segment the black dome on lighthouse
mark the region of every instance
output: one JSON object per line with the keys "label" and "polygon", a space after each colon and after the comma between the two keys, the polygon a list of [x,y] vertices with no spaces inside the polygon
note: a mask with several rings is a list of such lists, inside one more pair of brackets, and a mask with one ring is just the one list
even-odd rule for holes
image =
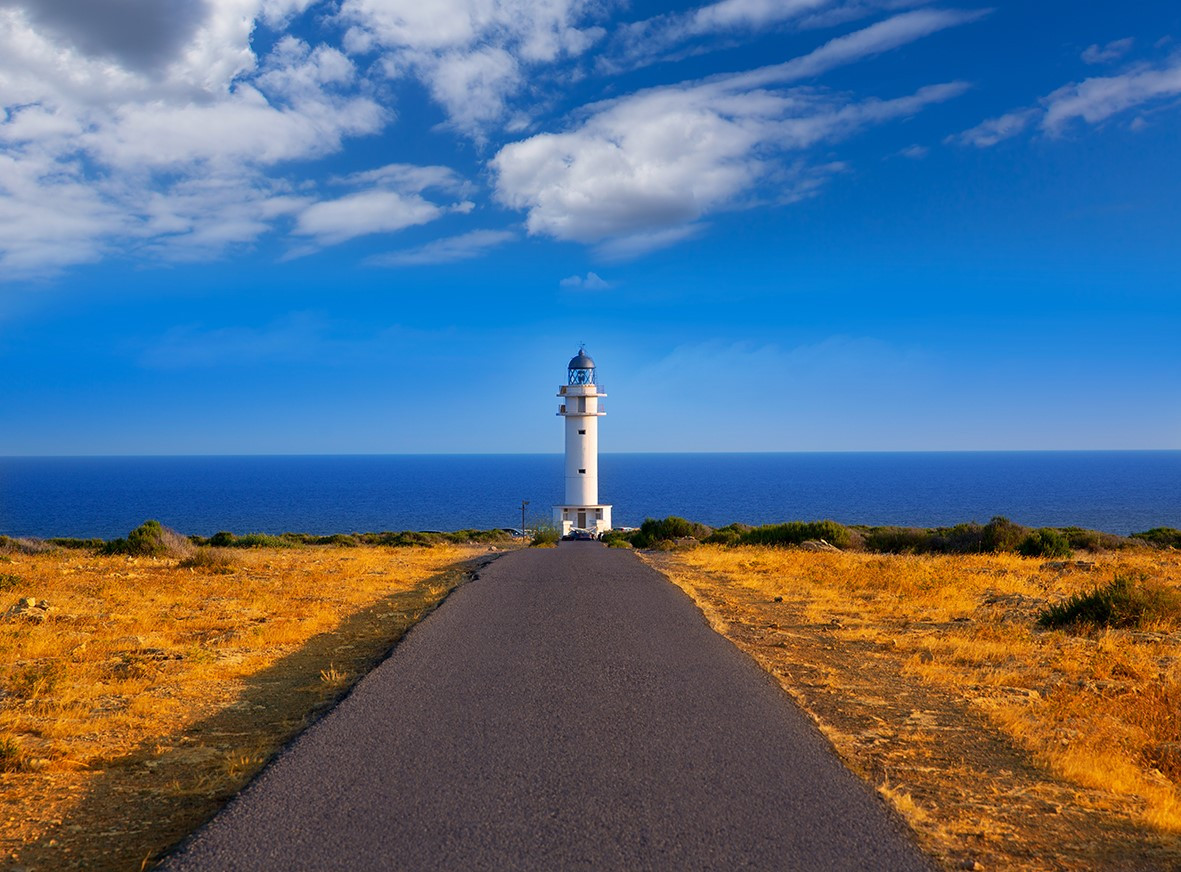
{"label": "black dome on lighthouse", "polygon": [[579,353],[569,362],[568,369],[572,370],[579,369],[591,369],[595,368],[595,364],[592,358],[587,355],[584,349],[580,348]]}

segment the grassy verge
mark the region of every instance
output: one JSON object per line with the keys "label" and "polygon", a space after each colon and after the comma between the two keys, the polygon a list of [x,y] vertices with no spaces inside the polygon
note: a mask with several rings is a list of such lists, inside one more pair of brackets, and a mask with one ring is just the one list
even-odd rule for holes
{"label": "grassy verge", "polygon": [[779,548],[706,546],[644,556],[694,598],[715,626],[769,670],[814,718],[843,758],[908,819],[926,848],[950,868],[1047,869],[1175,868],[1181,865],[1181,617],[1175,605],[1181,585],[1181,553],[1129,548],[1084,562],[1043,561],[1014,555],[889,555],[809,552]]}
{"label": "grassy verge", "polygon": [[257,772],[273,752],[339,698],[388,651],[392,644],[460,582],[467,562],[486,553],[486,545],[394,549],[352,545],[313,549],[241,549],[201,559],[107,556],[67,550],[1,555],[6,583],[0,597],[0,865],[42,869],[138,869],[205,820]]}

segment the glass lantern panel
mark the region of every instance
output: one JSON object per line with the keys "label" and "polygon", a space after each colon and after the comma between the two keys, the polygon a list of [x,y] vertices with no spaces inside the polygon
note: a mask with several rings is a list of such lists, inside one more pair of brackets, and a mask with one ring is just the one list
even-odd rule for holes
{"label": "glass lantern panel", "polygon": [[586,368],[588,369],[573,369],[569,370],[569,385],[589,385],[595,383],[595,373],[594,369]]}

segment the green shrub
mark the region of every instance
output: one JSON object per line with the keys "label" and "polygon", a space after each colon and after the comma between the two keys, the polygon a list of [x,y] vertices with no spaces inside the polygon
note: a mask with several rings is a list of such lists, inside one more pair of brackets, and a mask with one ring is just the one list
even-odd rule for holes
{"label": "green shrub", "polygon": [[1084,593],[1076,594],[1063,602],[1049,606],[1038,615],[1038,626],[1049,629],[1076,626],[1098,628],[1137,628],[1153,622],[1181,623],[1181,592],[1141,576],[1134,578],[1117,574],[1109,584]]}
{"label": "green shrub", "polygon": [[531,547],[547,547],[556,545],[561,540],[561,532],[557,527],[551,524],[536,524],[533,536],[530,543]]}
{"label": "green shrub", "polygon": [[1071,549],[1095,552],[1117,550],[1128,546],[1129,540],[1124,537],[1100,531],[1076,527],[1059,528],[1060,533],[1065,536]]}
{"label": "green shrub", "polygon": [[297,534],[285,534],[278,536],[261,533],[250,533],[236,538],[230,543],[231,547],[244,548],[289,548],[296,547],[301,543]]}
{"label": "green shrub", "polygon": [[392,547],[432,547],[442,541],[441,535],[414,531],[401,531],[403,532],[378,534],[378,540],[376,544]]}
{"label": "green shrub", "polygon": [[110,555],[121,554],[136,556],[169,557],[187,557],[192,551],[192,546],[189,540],[174,531],[163,526],[157,520],[148,520],[128,534],[127,539],[116,539],[106,543],[99,549],[101,553]]}
{"label": "green shrub", "polygon": [[1131,537],[1157,547],[1164,548],[1168,547],[1181,549],[1181,530],[1164,527],[1158,527],[1145,531],[1131,534]]}
{"label": "green shrub", "polygon": [[1014,522],[1002,516],[995,516],[983,527],[982,532],[981,550],[985,552],[1009,552],[1016,551],[1028,536],[1030,531],[1025,527]]}
{"label": "green shrub", "polygon": [[1052,558],[1067,558],[1071,556],[1072,552],[1068,539],[1060,532],[1051,528],[1040,528],[1027,536],[1021,543],[1018,550],[1022,556]]}
{"label": "green shrub", "polygon": [[77,538],[56,537],[45,540],[50,544],[56,547],[69,549],[88,550],[99,550],[103,548],[106,543],[101,538]]}
{"label": "green shrub", "polygon": [[709,536],[712,531],[710,527],[675,516],[670,516],[663,519],[646,519],[638,530],[630,536],[632,544],[639,548],[649,548],[660,542],[692,537],[701,540]]}
{"label": "green shrub", "polygon": [[23,583],[23,578],[19,575],[7,573],[0,573],[0,591],[5,591],[13,589],[19,586]]}
{"label": "green shrub", "polygon": [[219,531],[212,536],[206,544],[215,547],[233,547],[235,544],[235,537],[233,533],[226,531]]}
{"label": "green shrub", "polygon": [[837,547],[843,548],[849,546],[851,539],[850,531],[839,523],[829,520],[812,522],[793,521],[781,524],[755,527],[743,533],[740,539],[741,544],[780,546],[797,545],[805,541],[823,539]]}
{"label": "green shrub", "polygon": [[608,547],[632,547],[631,534],[627,532],[613,529],[602,534],[601,539]]}
{"label": "green shrub", "polygon": [[912,554],[928,553],[931,549],[931,531],[926,529],[903,527],[874,527],[865,532],[865,546],[867,550],[879,553]]}
{"label": "green shrub", "polygon": [[721,528],[716,529],[702,540],[704,543],[711,544],[736,545],[741,543],[743,535],[753,529],[748,525],[737,523],[733,523]]}

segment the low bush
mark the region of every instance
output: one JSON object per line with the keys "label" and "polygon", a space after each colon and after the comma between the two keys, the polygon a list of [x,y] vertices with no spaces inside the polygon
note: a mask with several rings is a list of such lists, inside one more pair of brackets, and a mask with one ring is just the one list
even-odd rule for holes
{"label": "low bush", "polygon": [[650,548],[660,542],[671,541],[687,538],[702,540],[708,537],[712,532],[710,527],[676,516],[670,516],[663,519],[646,519],[638,530],[631,535],[630,541],[637,548]]}
{"label": "low bush", "polygon": [[1105,532],[1076,527],[1068,527],[1058,529],[1066,538],[1071,549],[1095,552],[1116,550],[1127,547],[1130,543],[1128,538]]}
{"label": "low bush", "polygon": [[1057,530],[1050,528],[1040,528],[1027,536],[1021,543],[1018,550],[1021,555],[1029,557],[1058,558],[1068,558],[1073,554],[1067,537]]}
{"label": "low bush", "polygon": [[187,538],[164,526],[155,520],[148,520],[128,534],[127,538],[116,539],[106,543],[99,549],[101,554],[118,555],[185,558],[192,553],[193,547]]}
{"label": "low bush", "polygon": [[247,548],[292,548],[302,544],[297,534],[285,534],[278,536],[262,533],[251,533],[234,538],[228,547]]}
{"label": "low bush", "polygon": [[870,551],[880,553],[907,554],[921,554],[930,552],[931,531],[927,529],[907,527],[873,527],[864,533],[865,548]]}
{"label": "low bush", "polygon": [[0,573],[0,592],[14,589],[23,583],[23,578],[19,575],[7,573]]}
{"label": "low bush", "polygon": [[1181,622],[1181,592],[1142,576],[1135,578],[1116,574],[1112,582],[1088,592],[1078,594],[1060,603],[1049,606],[1038,615],[1038,626],[1049,629],[1071,627],[1110,628],[1139,628],[1149,624],[1160,623],[1175,625]]}
{"label": "low bush", "polygon": [[23,537],[15,538],[0,535],[0,551],[25,554],[37,554],[52,550],[53,546],[49,543],[39,539]]}
{"label": "low bush", "polygon": [[740,544],[743,536],[752,529],[748,524],[733,523],[716,529],[702,540],[704,543],[711,544],[734,545]]}
{"label": "low bush", "polygon": [[615,529],[609,530],[602,534],[601,541],[609,547],[632,547],[631,538],[631,533]]}
{"label": "low bush", "polygon": [[1160,548],[1176,548],[1181,549],[1181,530],[1164,527],[1158,527],[1145,531],[1131,534],[1131,538],[1139,540]]}
{"label": "low bush", "polygon": [[754,527],[741,534],[738,543],[746,545],[762,545],[779,546],[798,545],[805,541],[823,539],[836,547],[845,548],[850,544],[851,536],[850,531],[839,523],[829,520],[811,522],[794,521],[781,524]]}
{"label": "low bush", "polygon": [[1030,533],[1029,529],[1002,516],[995,516],[982,529],[981,548],[982,552],[1011,552],[1017,550]]}
{"label": "low bush", "polygon": [[44,540],[53,546],[67,549],[90,550],[99,550],[105,546],[105,541],[99,538],[79,538],[56,537]]}
{"label": "low bush", "polygon": [[561,538],[561,533],[559,529],[552,525],[544,524],[540,524],[535,527],[533,536],[529,546],[534,547],[552,547],[557,545]]}

